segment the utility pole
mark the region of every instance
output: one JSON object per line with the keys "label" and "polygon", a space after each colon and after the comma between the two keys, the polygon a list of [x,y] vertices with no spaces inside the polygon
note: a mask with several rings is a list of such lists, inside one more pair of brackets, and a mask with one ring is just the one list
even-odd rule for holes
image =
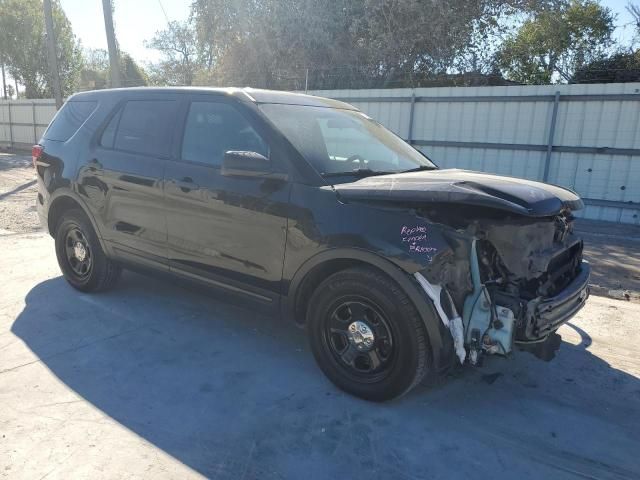
{"label": "utility pole", "polygon": [[3,60],[2,62],[0,62],[2,77],[3,88],[4,98],[6,101],[8,98],[7,89],[5,73],[5,68]]}
{"label": "utility pole", "polygon": [[57,59],[55,44],[55,38],[53,22],[51,0],[44,0],[44,9],[46,32],[46,37],[49,67],[52,83],[52,88],[55,99],[56,108],[60,109],[62,105],[62,94]]}
{"label": "utility pole", "polygon": [[120,66],[114,30],[112,14],[112,7],[111,0],[102,0],[104,18],[107,40],[109,56],[111,80],[111,88],[117,88],[121,86]]}

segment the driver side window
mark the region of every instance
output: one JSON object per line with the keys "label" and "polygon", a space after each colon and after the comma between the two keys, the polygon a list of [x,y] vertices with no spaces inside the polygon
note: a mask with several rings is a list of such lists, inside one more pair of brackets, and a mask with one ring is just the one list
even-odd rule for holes
{"label": "driver side window", "polygon": [[191,103],[185,127],[182,145],[182,159],[214,166],[221,166],[225,152],[233,150],[238,151],[251,151],[259,153],[268,158],[269,152],[267,144],[244,117],[232,106],[224,103],[195,101]]}

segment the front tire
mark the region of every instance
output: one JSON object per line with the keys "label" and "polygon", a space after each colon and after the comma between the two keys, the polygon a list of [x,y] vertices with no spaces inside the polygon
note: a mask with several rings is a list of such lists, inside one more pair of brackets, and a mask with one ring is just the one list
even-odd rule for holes
{"label": "front tire", "polygon": [[385,401],[404,395],[420,382],[431,368],[431,356],[426,330],[418,312],[408,297],[396,283],[377,270],[365,267],[357,267],[338,272],[330,276],[316,289],[309,303],[308,325],[311,348],[317,363],[325,374],[336,386],[349,393],[364,399],[374,401]]}
{"label": "front tire", "polygon": [[58,223],[55,233],[55,246],[58,263],[65,278],[72,287],[84,292],[95,292],[107,290],[115,285],[121,273],[121,268],[105,256],[95,231],[83,211],[74,208],[64,213]]}

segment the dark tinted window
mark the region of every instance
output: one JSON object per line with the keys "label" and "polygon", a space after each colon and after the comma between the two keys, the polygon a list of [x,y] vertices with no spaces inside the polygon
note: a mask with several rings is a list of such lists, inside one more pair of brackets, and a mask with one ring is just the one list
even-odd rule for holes
{"label": "dark tinted window", "polygon": [[127,102],[122,111],[115,138],[114,148],[142,154],[168,156],[171,143],[172,133],[177,112],[177,101],[136,100]]}
{"label": "dark tinted window", "polygon": [[75,134],[80,127],[87,119],[97,106],[97,102],[93,101],[68,101],[62,108],[55,118],[53,122],[44,134],[44,138],[56,141],[66,141]]}
{"label": "dark tinted window", "polygon": [[268,148],[266,144],[245,118],[234,108],[228,104],[211,102],[193,102],[190,107],[185,128],[182,149],[182,159],[216,165],[221,165],[224,153],[229,150],[258,152],[268,158]]}
{"label": "dark tinted window", "polygon": [[100,142],[101,145],[108,148],[113,148],[115,139],[116,130],[122,113],[122,109],[119,109],[117,113],[112,117],[107,126],[103,132]]}

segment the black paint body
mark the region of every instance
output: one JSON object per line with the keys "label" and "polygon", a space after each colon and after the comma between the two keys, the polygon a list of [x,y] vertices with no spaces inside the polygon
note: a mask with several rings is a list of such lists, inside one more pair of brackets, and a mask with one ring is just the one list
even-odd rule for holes
{"label": "black paint body", "polygon": [[[412,276],[449,257],[467,263],[470,237],[440,220],[432,221],[419,211],[425,203],[445,210],[467,205],[499,211],[503,217],[548,218],[563,209],[581,208],[580,198],[566,190],[537,183],[473,173],[441,170],[369,178],[334,184],[317,173],[259,110],[258,103],[295,103],[349,109],[354,107],[336,101],[286,93],[248,90],[175,89],[126,89],[81,93],[68,101],[96,101],[97,107],[78,131],[65,142],[41,139],[44,151],[38,162],[38,213],[51,233],[64,208],[81,207],[94,225],[107,256],[128,266],[163,271],[213,286],[278,311],[295,322],[304,323],[304,306],[314,286],[332,269],[355,262],[368,264],[385,272],[405,290],[425,320],[436,365],[444,365],[449,357],[451,340],[435,314],[433,306]],[[270,145],[271,173],[262,176],[240,177],[223,175],[220,168],[180,159],[182,133],[190,101],[203,100],[233,104]],[[173,99],[178,103],[170,149],[161,155],[148,156],[100,147],[98,140],[114,112],[125,100]],[[411,251],[401,232],[416,226],[427,229],[428,240],[421,251]]]}

